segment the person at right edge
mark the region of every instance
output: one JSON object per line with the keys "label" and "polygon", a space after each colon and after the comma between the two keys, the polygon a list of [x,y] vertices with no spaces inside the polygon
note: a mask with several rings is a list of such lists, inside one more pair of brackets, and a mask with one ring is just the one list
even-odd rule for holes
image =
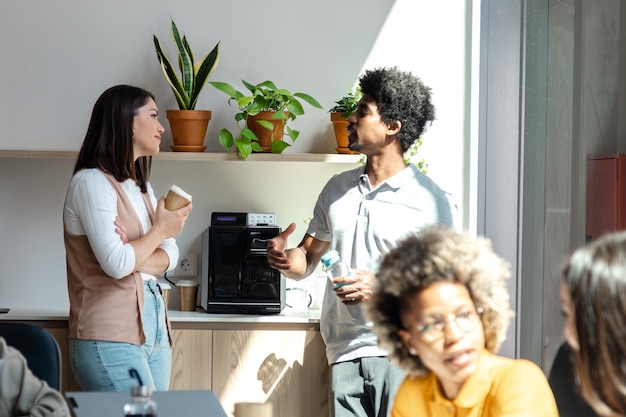
{"label": "person at right edge", "polygon": [[326,345],[327,358],[330,365],[330,410],[333,417],[360,416],[387,417],[395,394],[406,373],[388,360],[388,352],[380,348],[361,308],[370,299],[379,260],[403,238],[431,224],[454,225],[455,210],[449,195],[413,165],[405,163],[404,154],[424,132],[426,124],[434,120],[435,110],[431,100],[431,89],[413,74],[394,67],[368,70],[358,79],[363,95],[355,114],[349,118],[349,148],[366,155],[366,165],[332,176],[320,193],[307,232],[297,247],[286,249],[288,238],[296,228],[293,222],[278,236],[268,242],[267,251],[268,264],[290,279],[301,279],[314,272],[323,254],[333,247],[355,272],[349,276],[334,278],[335,286],[327,284],[321,314],[321,333]]}

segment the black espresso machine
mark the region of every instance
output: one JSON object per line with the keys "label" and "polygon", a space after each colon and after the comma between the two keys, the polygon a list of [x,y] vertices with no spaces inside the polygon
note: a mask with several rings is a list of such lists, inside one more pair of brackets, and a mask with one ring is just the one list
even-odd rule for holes
{"label": "black espresso machine", "polygon": [[285,306],[285,278],[276,270],[270,267],[267,261],[267,241],[281,233],[281,229],[275,225],[275,215],[266,213],[213,212],[211,218],[211,225],[202,234],[202,245],[201,306],[209,313],[260,314],[276,314],[281,312]]}

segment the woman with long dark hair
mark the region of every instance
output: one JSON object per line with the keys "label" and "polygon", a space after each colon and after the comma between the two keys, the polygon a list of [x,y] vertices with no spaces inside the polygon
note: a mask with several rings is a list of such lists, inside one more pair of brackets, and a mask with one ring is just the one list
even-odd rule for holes
{"label": "woman with long dark hair", "polygon": [[564,333],[572,352],[580,391],[582,396],[599,416],[626,416],[626,232],[617,232],[606,235],[582,248],[577,249],[570,257],[563,269],[561,288],[560,293],[563,313],[565,317]]}
{"label": "woman with long dark hair", "polygon": [[70,364],[74,377],[84,391],[127,391],[138,382],[129,375],[129,368],[136,369],[143,383],[157,390],[168,390],[171,367],[171,337],[163,298],[155,276],[175,267],[179,253],[174,237],[180,233],[192,208],[191,204],[175,211],[165,210],[163,198],[157,200],[149,181],[151,157],[158,153],[164,128],[158,120],[158,110],[153,95],[144,89],[127,85],[119,85],[107,89],[95,103],[87,132],[78,156],[66,196],[63,216],[70,312],[69,322]]}

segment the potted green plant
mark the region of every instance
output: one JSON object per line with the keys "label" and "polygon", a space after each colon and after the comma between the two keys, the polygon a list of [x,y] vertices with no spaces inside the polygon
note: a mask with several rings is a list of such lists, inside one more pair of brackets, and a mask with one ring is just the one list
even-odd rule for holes
{"label": "potted green plant", "polygon": [[331,122],[332,122],[337,143],[337,153],[359,153],[349,149],[348,146],[349,142],[347,128],[349,124],[348,119],[357,110],[359,101],[362,97],[362,93],[359,88],[353,90],[348,92],[342,97],[336,101],[334,106],[329,110]]}
{"label": "potted green plant", "polygon": [[223,82],[208,82],[213,86],[227,95],[229,104],[233,101],[237,103],[238,111],[234,117],[239,129],[239,134],[235,137],[228,129],[221,129],[219,136],[219,142],[225,148],[230,150],[235,145],[239,159],[245,160],[253,152],[264,152],[281,153],[291,145],[282,139],[285,135],[294,143],[300,132],[289,127],[287,123],[304,114],[304,109],[299,99],[304,101],[313,107],[321,109],[320,103],[310,95],[301,92],[293,93],[286,89],[276,87],[273,82],[268,80],[254,85],[242,79],[243,84],[250,93],[245,94],[237,90],[230,84]]}
{"label": "potted green plant", "polygon": [[203,151],[207,148],[203,145],[211,114],[211,110],[195,110],[199,95],[219,61],[220,55],[220,43],[218,42],[208,54],[196,63],[193,51],[185,35],[182,36],[172,18],[170,30],[172,39],[178,50],[178,66],[181,74],[180,79],[176,72],[175,68],[165,54],[157,37],[153,35],[155,50],[164,75],[171,87],[179,106],[179,110],[167,110],[167,117],[170,124],[172,136],[174,142],[173,151]]}

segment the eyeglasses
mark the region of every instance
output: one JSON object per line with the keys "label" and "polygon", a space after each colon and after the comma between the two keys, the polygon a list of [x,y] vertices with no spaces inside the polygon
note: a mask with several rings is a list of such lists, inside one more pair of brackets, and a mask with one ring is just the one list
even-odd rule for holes
{"label": "eyeglasses", "polygon": [[456,314],[449,314],[448,316],[444,317],[435,318],[431,321],[417,326],[416,329],[420,334],[424,340],[433,342],[443,339],[445,335],[445,330],[449,322],[453,321],[457,328],[466,333],[473,331],[477,326],[480,321],[480,316],[483,312],[482,307],[479,307],[475,310],[468,310],[460,312]]}

